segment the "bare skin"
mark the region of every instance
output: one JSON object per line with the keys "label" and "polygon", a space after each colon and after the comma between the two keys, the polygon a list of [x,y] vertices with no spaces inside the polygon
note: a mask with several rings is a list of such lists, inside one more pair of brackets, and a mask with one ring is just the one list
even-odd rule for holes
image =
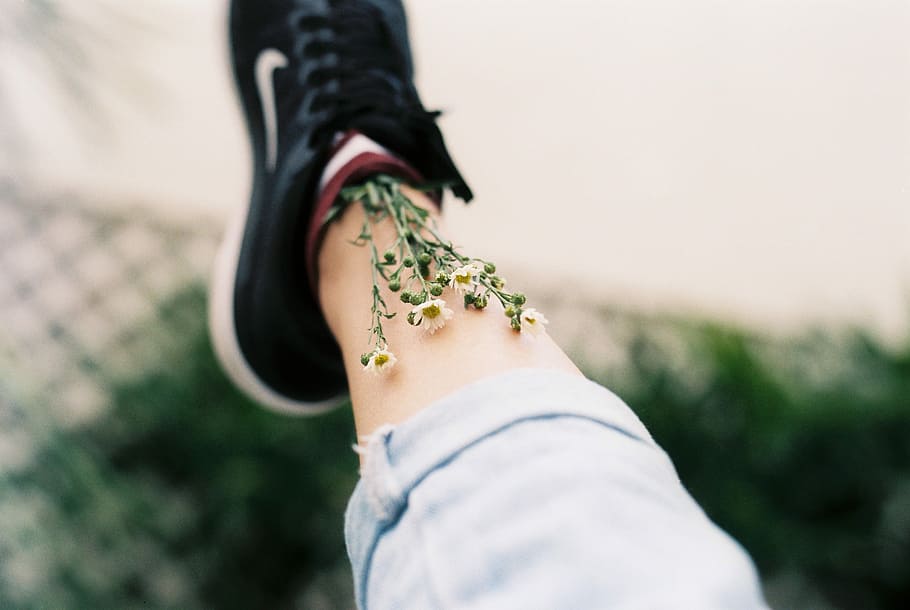
{"label": "bare skin", "polygon": [[[549,336],[534,337],[511,330],[500,303],[493,301],[484,311],[464,310],[461,299],[448,290],[442,295],[455,314],[446,327],[431,335],[407,324],[405,319],[411,307],[383,287],[383,297],[397,316],[383,325],[389,348],[399,357],[396,366],[380,377],[364,371],[359,357],[371,347],[367,342],[371,315],[371,267],[369,250],[349,243],[359,234],[364,215],[361,206],[352,205],[327,230],[319,255],[319,297],[328,324],[341,348],[347,374],[358,437],[368,435],[384,423],[397,424],[444,396],[471,382],[516,368],[536,368],[553,369],[581,375],[577,368]],[[374,226],[374,236],[379,249],[395,240],[395,231],[389,219]],[[436,212],[433,203],[422,193],[403,189],[417,205]]]}

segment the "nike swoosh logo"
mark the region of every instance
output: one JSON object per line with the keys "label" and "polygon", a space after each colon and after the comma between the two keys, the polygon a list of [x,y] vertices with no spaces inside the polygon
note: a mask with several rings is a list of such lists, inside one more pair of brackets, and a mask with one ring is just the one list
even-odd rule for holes
{"label": "nike swoosh logo", "polygon": [[288,66],[288,58],[279,51],[273,48],[269,48],[260,52],[255,63],[255,80],[261,103],[265,130],[266,162],[266,169],[271,172],[275,169],[277,158],[277,114],[273,78],[272,78],[274,70]]}

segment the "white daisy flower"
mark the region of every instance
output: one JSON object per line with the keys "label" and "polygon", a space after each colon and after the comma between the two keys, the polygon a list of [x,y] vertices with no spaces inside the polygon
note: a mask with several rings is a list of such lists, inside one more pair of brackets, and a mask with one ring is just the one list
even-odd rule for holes
{"label": "white daisy flower", "polygon": [[446,322],[453,317],[454,313],[451,309],[446,307],[446,302],[441,299],[431,299],[413,308],[412,312],[415,316],[415,323],[421,325],[427,333],[433,334],[439,329],[445,326]]}
{"label": "white daisy flower", "polygon": [[483,270],[482,266],[472,262],[453,271],[450,282],[450,287],[460,294],[473,291],[476,284],[476,278]]}
{"label": "white daisy flower", "polygon": [[368,371],[378,376],[387,373],[397,363],[397,357],[389,350],[383,348],[375,351],[371,354],[367,363],[364,368],[365,371]]}
{"label": "white daisy flower", "polygon": [[545,325],[549,322],[544,315],[533,308],[528,308],[523,310],[520,316],[521,326],[522,332],[526,331],[535,337],[546,333]]}

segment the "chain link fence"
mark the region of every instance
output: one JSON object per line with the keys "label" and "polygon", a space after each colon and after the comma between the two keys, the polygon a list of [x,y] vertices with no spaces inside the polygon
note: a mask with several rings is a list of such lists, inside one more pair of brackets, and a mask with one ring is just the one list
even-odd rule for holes
{"label": "chain link fence", "polygon": [[[176,219],[149,207],[99,206],[72,195],[33,198],[6,184],[0,186],[0,606],[73,608],[102,605],[131,608],[131,598],[162,607],[200,607],[190,574],[170,550],[170,543],[160,534],[162,517],[140,519],[141,509],[166,513],[179,510],[180,500],[164,484],[135,483],[112,466],[112,443],[92,444],[92,426],[108,427],[123,388],[173,368],[186,355],[190,338],[205,335],[202,301],[186,289],[203,283],[217,243],[219,224],[208,218]],[[154,392],[147,392],[132,404],[144,410],[154,406]],[[193,521],[193,510],[182,509],[187,524]],[[170,537],[181,528],[178,518]]]}
{"label": "chain link fence", "polygon": [[10,185],[0,188],[0,344],[5,382],[27,396],[29,401],[45,404],[59,421],[77,423],[97,415],[110,404],[110,385],[163,364],[176,341],[204,323],[198,311],[162,306],[186,286],[205,281],[221,227],[210,218],[176,221],[150,208],[90,205],[75,197],[63,195],[37,200],[22,196]]}

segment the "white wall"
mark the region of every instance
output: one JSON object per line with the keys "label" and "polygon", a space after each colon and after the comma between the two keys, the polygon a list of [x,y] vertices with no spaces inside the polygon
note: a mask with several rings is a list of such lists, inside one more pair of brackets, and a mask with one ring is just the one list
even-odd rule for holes
{"label": "white wall", "polygon": [[[759,323],[790,325],[809,319],[848,319],[892,333],[905,326],[910,308],[910,29],[910,3],[905,0],[586,0],[413,0],[408,2],[421,88],[427,105],[450,111],[443,123],[450,145],[479,197],[467,212],[450,205],[450,223],[471,249],[521,270],[524,276],[540,271],[541,286],[552,287],[562,275],[584,279],[587,293],[649,308],[683,307]],[[164,202],[227,211],[243,199],[248,178],[245,143],[226,70],[220,0],[133,2],[155,24],[153,36],[125,41],[160,98],[135,111],[118,102],[113,133],[88,149],[68,143],[73,131],[36,103],[22,117],[42,141],[35,173],[44,184],[52,181]]]}

